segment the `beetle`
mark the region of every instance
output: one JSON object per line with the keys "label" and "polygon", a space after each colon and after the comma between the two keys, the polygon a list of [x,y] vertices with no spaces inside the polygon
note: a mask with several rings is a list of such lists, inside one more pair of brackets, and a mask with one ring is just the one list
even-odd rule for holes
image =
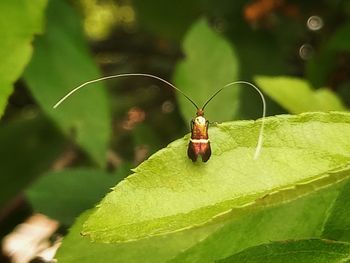
{"label": "beetle", "polygon": [[200,155],[203,162],[207,162],[211,156],[211,151],[210,142],[208,134],[209,122],[204,116],[204,110],[211,100],[225,88],[238,84],[245,84],[250,86],[256,90],[260,95],[263,107],[262,108],[262,118],[258,140],[254,156],[254,159],[257,159],[260,153],[262,147],[264,126],[266,111],[266,102],[263,94],[256,86],[249,82],[245,81],[235,81],[230,83],[219,89],[206,101],[202,107],[198,107],[196,103],[181,90],[169,82],[155,75],[144,73],[127,73],[123,74],[120,74],[103,77],[85,82],[70,91],[56,103],[53,107],[55,109],[69,97],[74,93],[84,87],[90,84],[114,78],[138,76],[152,78],[161,81],[174,89],[183,95],[187,100],[193,104],[196,109],[196,117],[193,118],[190,123],[191,135],[188,146],[187,155],[195,163]]}

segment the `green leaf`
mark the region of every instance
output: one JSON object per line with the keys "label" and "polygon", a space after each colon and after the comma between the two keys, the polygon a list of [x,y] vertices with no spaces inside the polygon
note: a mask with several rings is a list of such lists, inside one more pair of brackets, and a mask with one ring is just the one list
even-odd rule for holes
{"label": "green leaf", "polygon": [[71,224],[78,215],[85,210],[94,206],[107,193],[110,188],[123,178],[122,175],[129,171],[123,167],[118,174],[110,174],[99,170],[87,169],[75,169],[49,173],[44,175],[27,190],[27,196],[35,211],[45,214],[53,218],[58,220],[62,223],[67,225]]}
{"label": "green leaf", "polygon": [[[225,85],[233,81],[237,80],[239,65],[233,47],[221,36],[208,26],[207,22],[203,18],[193,25],[187,34],[183,43],[183,48],[186,58],[177,64],[174,79],[176,86],[183,91],[198,104],[198,107],[202,107],[212,94]],[[216,121],[231,120],[238,107],[238,100],[239,86],[233,86],[225,90],[208,105],[206,109],[207,116]],[[195,110],[192,104],[181,94],[177,94],[181,112],[184,118],[189,121],[195,114]]]}
{"label": "green leaf", "polygon": [[59,249],[56,256],[59,262],[63,262],[67,263],[72,262],[83,262],[87,263],[92,262],[113,262],[117,255],[115,246],[107,244],[102,244],[92,243],[88,240],[81,237],[80,233],[82,224],[86,219],[91,212],[92,211],[86,211],[77,219],[74,225],[70,230],[68,235],[64,238],[64,242]]}
{"label": "green leaf", "polygon": [[22,190],[26,186],[36,177],[41,173],[49,168],[51,164],[62,150],[65,143],[64,139],[53,124],[43,117],[37,117],[35,118],[25,118],[19,121],[3,124],[0,129],[0,152],[1,164],[0,183],[1,187],[0,202],[0,207],[7,201]]}
{"label": "green leaf", "polygon": [[93,211],[93,210],[84,213],[78,218],[76,222],[70,230],[68,235],[64,239],[63,243],[57,254],[58,261],[67,263],[80,262],[90,263],[99,262],[118,262],[133,263],[143,262],[147,263],[162,262],[176,255],[180,251],[189,247],[198,242],[216,228],[216,226],[208,227],[203,231],[199,231],[197,230],[184,233],[177,233],[171,236],[171,238],[157,237],[150,239],[141,240],[136,242],[117,244],[107,244],[92,242],[88,239],[81,236],[82,227],[87,218]]}
{"label": "green leaf", "polygon": [[0,1],[0,34],[1,38],[0,45],[0,56],[1,60],[0,67],[0,117],[3,115],[7,100],[13,89],[14,82],[20,77],[32,54],[32,48],[31,43],[35,34],[41,33],[43,29],[44,11],[47,1],[48,0],[17,0],[15,1]]}
{"label": "green leaf", "polygon": [[280,197],[283,201],[274,207],[267,204],[256,209],[251,209],[227,222],[224,226],[186,251],[182,251],[170,262],[210,262],[230,256],[250,247],[273,241],[292,239],[303,239],[313,237],[320,237],[322,234],[322,228],[334,201],[338,195],[343,183],[337,183],[296,199],[290,202],[286,202]]}
{"label": "green leaf", "polygon": [[316,90],[312,89],[308,82],[302,79],[290,77],[277,77],[259,76],[255,78],[255,80],[259,87],[269,96],[291,113],[300,113],[310,111],[330,111],[334,110],[339,111],[345,111],[346,108],[338,97],[330,90],[326,88],[321,88]]}
{"label": "green leaf", "polygon": [[111,262],[171,262],[211,262],[229,256],[249,247],[254,246],[275,240],[296,239],[318,237],[322,234],[322,228],[328,212],[338,194],[341,183],[320,190],[292,201],[283,203],[272,207],[263,207],[246,211],[238,217],[223,223],[206,225],[201,228],[195,228],[162,236],[139,240],[132,242],[113,244],[107,244],[92,242],[80,235],[83,223],[89,215],[83,215],[73,227],[69,234],[64,238],[62,246],[58,253],[58,258],[67,262],[94,262],[98,261]]}
{"label": "green leaf", "polygon": [[238,210],[259,204],[259,198],[267,197],[271,204],[287,201],[348,177],[349,150],[350,144],[350,115],[345,113],[310,113],[297,116],[279,116],[266,119],[265,141],[262,152],[258,160],[253,160],[258,134],[261,122],[245,121],[224,123],[210,129],[213,157],[206,163],[199,162],[193,163],[186,157],[186,149],[188,142],[188,136],[174,142],[164,149],[156,153],[134,170],[134,174],[117,185],[112,192],[105,197],[96,211],[85,223],[83,234],[89,235],[92,240],[106,242],[122,242],[175,232],[199,226],[234,216]]}
{"label": "green leaf", "polygon": [[275,263],[273,262],[296,263],[308,263],[312,262],[323,263],[333,263],[348,262],[350,259],[350,244],[346,243],[324,240],[311,239],[309,240],[285,241],[266,244],[250,248],[228,258],[228,259],[217,261],[221,263],[242,262],[247,263],[262,262]]}
{"label": "green leaf", "polygon": [[106,91],[102,84],[91,85],[80,93],[72,97],[57,109],[53,110],[53,105],[64,95],[74,87],[81,83],[99,76],[98,70],[89,53],[87,45],[82,32],[77,14],[63,1],[57,0],[53,0],[48,7],[47,14],[48,18],[47,33],[42,37],[38,38],[35,44],[35,50],[33,58],[25,73],[25,79],[33,95],[48,116],[52,118],[64,132],[68,133],[73,131],[75,136],[76,142],[86,150],[100,165],[104,165],[107,146],[110,134],[110,123],[111,119],[107,100]]}
{"label": "green leaf", "polygon": [[328,239],[332,239],[342,241],[350,241],[350,220],[349,216],[350,204],[350,182],[348,182],[343,188],[337,199],[335,201],[330,212],[326,223],[325,224],[323,232],[323,237]]}

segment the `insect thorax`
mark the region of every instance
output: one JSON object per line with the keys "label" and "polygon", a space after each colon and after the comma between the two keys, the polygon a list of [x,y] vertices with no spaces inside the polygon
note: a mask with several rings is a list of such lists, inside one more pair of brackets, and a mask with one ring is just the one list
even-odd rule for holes
{"label": "insect thorax", "polygon": [[206,119],[202,116],[197,116],[196,118],[195,116],[194,123],[197,125],[206,125]]}

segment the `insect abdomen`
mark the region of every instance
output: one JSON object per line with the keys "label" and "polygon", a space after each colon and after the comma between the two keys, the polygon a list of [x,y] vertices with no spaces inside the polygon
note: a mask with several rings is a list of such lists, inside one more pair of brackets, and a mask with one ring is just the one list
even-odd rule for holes
{"label": "insect abdomen", "polygon": [[198,159],[198,155],[202,157],[202,161],[204,162],[208,161],[211,155],[211,151],[209,139],[190,139],[190,141],[188,147],[188,157],[194,162]]}

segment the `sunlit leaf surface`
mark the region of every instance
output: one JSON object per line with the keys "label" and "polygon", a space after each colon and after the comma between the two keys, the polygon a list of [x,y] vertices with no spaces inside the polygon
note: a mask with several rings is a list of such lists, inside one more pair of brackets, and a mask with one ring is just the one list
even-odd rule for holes
{"label": "sunlit leaf surface", "polygon": [[288,201],[319,188],[336,182],[347,177],[348,165],[350,158],[349,150],[350,116],[344,113],[310,113],[297,116],[280,116],[268,118],[266,122],[265,139],[263,149],[258,160],[253,160],[260,122],[245,121],[224,123],[210,130],[213,155],[207,163],[198,162],[193,164],[186,156],[186,149],[188,142],[188,136],[174,142],[164,149],[156,153],[134,170],[135,173],[119,184],[105,197],[96,210],[85,223],[83,234],[89,236],[92,240],[106,242],[122,242],[175,232],[195,227],[228,217],[233,217],[238,213],[234,210],[258,205],[261,198],[271,204]]}

